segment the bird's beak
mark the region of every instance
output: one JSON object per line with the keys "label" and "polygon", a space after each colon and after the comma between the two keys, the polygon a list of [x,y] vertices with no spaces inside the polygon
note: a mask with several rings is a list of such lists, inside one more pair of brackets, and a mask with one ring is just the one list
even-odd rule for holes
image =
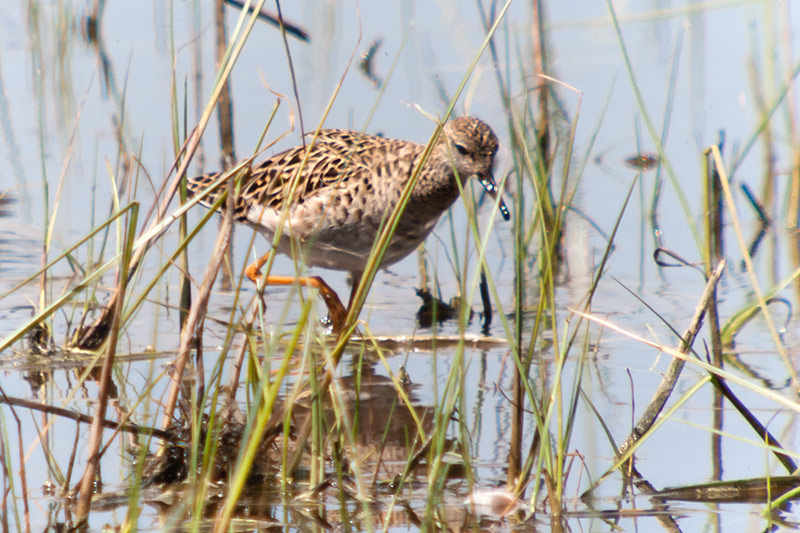
{"label": "bird's beak", "polygon": [[479,181],[489,195],[496,200],[499,198],[499,210],[504,220],[509,221],[510,219],[510,213],[507,207],[499,193],[495,182],[491,173],[486,173],[488,174],[478,176]]}

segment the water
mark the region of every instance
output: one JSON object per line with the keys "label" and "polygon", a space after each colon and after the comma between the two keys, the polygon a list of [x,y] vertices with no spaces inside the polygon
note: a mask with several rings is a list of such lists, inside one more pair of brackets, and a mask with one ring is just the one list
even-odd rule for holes
{"label": "water", "polygon": [[[211,8],[189,4],[112,2],[106,5],[97,46],[86,39],[84,5],[0,5],[0,123],[2,134],[0,189],[16,198],[0,221],[0,294],[40,269],[49,213],[55,218],[48,258],[52,260],[108,217],[115,189],[123,206],[134,198],[147,207],[173,160],[171,91],[174,82],[180,127],[196,124],[214,82],[214,32]],[[693,263],[701,259],[688,221],[702,228],[701,152],[723,136],[726,163],[748,151],[734,174],[736,203],[746,237],[755,235],[756,218],[737,185],[745,182],[758,194],[763,182],[765,150],[761,141],[749,146],[762,117],[760,97],[770,106],[794,67],[798,47],[796,6],[765,2],[700,6],[663,2],[616,6],[636,82],[658,136],[666,129],[664,150],[689,207],[686,214],[670,182],[665,184],[658,213],[663,244]],[[623,161],[632,155],[657,152],[637,101],[605,3],[554,3],[546,7],[550,75],[577,90],[557,89],[567,122],[577,121],[569,178],[581,176],[565,236],[566,267],[557,292],[562,323],[581,303],[607,242],[578,212],[608,233],[616,221],[629,186],[638,179],[591,311],[632,331],[668,345],[676,344],[667,327],[620,286],[633,290],[680,330],[687,326],[705,281],[691,269],[659,269],[652,260],[654,242],[648,218],[655,171],[639,175]],[[343,84],[324,124],[423,142],[429,138],[433,126],[420,110],[440,116],[485,36],[476,5],[452,2],[387,4],[295,2],[282,6],[284,16],[303,26],[312,37],[308,45],[289,38],[305,130],[316,128],[338,83]],[[281,102],[269,133],[269,154],[300,143],[300,119],[280,33],[258,22],[232,75],[236,155],[250,156],[280,93]],[[596,356],[588,362],[583,387],[619,444],[625,438],[671,359],[621,335],[595,326],[588,335]],[[511,362],[504,344],[466,349],[465,416],[472,435],[477,487],[493,487],[503,482],[510,423]],[[656,488],[710,481],[711,391],[707,385],[674,415],[637,453],[637,466]],[[119,354],[132,360],[120,395],[123,406],[160,373],[178,345],[178,274],[173,268],[158,284],[121,338]],[[394,337],[432,334],[417,326],[419,263],[414,255],[378,274],[362,317],[373,334]],[[577,496],[613,464],[613,451],[595,415],[580,405],[571,446],[580,456],[568,478],[567,511],[591,511]],[[475,263],[474,246],[468,255],[464,209],[460,201],[426,242],[426,259],[445,301],[459,293],[452,264]],[[763,319],[755,318],[737,338],[736,357],[744,366],[730,370],[793,400],[795,396]],[[721,461],[725,480],[784,474],[735,412],[725,407]],[[493,126],[501,141],[497,177],[511,169],[508,133],[492,63],[485,52],[455,112],[479,116]],[[455,349],[424,350],[402,345],[386,359],[393,372],[408,368],[417,405],[431,406],[444,387]],[[517,107],[526,100],[522,77],[530,75],[528,3],[514,2],[497,37],[500,65],[511,73],[510,93]],[[776,200],[774,222],[754,261],[761,290],[768,290],[797,268],[783,200]],[[42,393],[59,406],[77,377],[59,365],[49,369],[44,390],[30,385],[38,373],[27,357],[5,350],[3,390],[8,395],[28,398]],[[682,530],[748,531],[765,526],[758,505],[711,505],[678,504]],[[56,520],[39,488],[55,474],[44,467],[33,415],[23,420],[22,439],[34,530]],[[486,257],[505,311],[513,309],[512,227],[497,217]],[[728,217],[726,252],[730,265],[721,286],[723,320],[753,299]],[[790,451],[798,447],[793,412],[737,387],[743,399]],[[798,120],[797,111],[781,107],[773,120],[775,184],[785,192],[792,163],[789,119]],[[0,301],[0,336],[6,336],[30,319],[40,299],[36,282]],[[85,305],[106,302],[115,279],[108,273],[96,293],[53,317],[55,340],[62,343]],[[287,331],[300,309],[288,289],[269,289],[267,324],[273,328],[285,310]],[[594,509],[651,508],[648,499],[620,500],[619,478],[600,485]],[[221,157],[215,116],[191,169],[197,173],[217,169]],[[190,247],[190,274],[201,280],[217,234],[210,224]],[[58,470],[68,464],[71,448],[55,445],[76,439],[75,424],[58,420],[47,436]],[[46,299],[51,302],[82,275],[63,260],[54,268]],[[140,276],[148,281],[179,242],[172,230],[150,255]],[[358,70],[359,57],[378,39],[383,40],[372,60],[374,72],[386,83],[380,90]],[[107,485],[121,487],[126,474],[119,455],[107,454],[103,468]],[[209,316],[228,320],[233,293],[219,289],[211,297]],[[244,265],[251,232],[238,228],[234,245],[234,272]],[[90,382],[68,406],[89,413],[95,387]],[[74,252],[75,266],[99,258],[102,240]],[[92,527],[121,522],[125,508],[92,516]],[[662,529],[655,518],[624,519],[622,529]],[[208,323],[207,353],[222,342],[225,325]],[[349,291],[344,274],[319,271],[343,296]],[[609,529],[602,521],[571,517],[572,529]],[[156,510],[146,507],[139,528],[158,529]],[[685,392],[701,375],[689,366],[676,392]],[[790,355],[798,343],[792,318],[783,340]],[[468,488],[464,483],[452,490],[452,508],[461,508]],[[113,230],[102,252],[107,259],[119,246]],[[290,273],[294,267],[288,258],[278,258],[273,271]],[[436,332],[442,337],[458,335],[458,326],[450,321]],[[481,337],[479,316],[466,328],[470,337]],[[239,11],[227,7],[228,31],[233,31]],[[6,408],[4,426],[15,444],[15,430]],[[167,382],[163,379],[149,395],[160,399]],[[496,316],[490,335],[506,337]],[[378,379],[387,377],[382,363],[373,364]],[[479,216],[483,228],[491,221],[485,206]],[[204,214],[200,207],[189,214],[193,225]],[[259,236],[254,247],[261,254],[269,247]],[[792,285],[779,293],[794,304]],[[554,142],[567,145],[567,127]],[[796,522],[794,506],[781,517]],[[785,310],[775,307],[776,320],[782,324]],[[533,438],[528,421],[524,443]],[[570,360],[564,375],[576,371]]]}

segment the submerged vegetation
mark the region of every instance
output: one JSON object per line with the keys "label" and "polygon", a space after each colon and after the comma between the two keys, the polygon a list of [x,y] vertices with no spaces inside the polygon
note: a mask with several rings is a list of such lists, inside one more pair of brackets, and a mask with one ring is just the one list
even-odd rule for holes
{"label": "submerged vegetation", "polygon": [[[216,77],[206,98],[191,101],[189,83],[179,73],[180,46],[170,33],[172,154],[166,172],[148,168],[131,132],[131,81],[120,84],[103,37],[107,6],[100,0],[88,15],[31,3],[26,14],[34,69],[41,68],[45,8],[63,44],[80,35],[97,56],[103,90],[114,107],[116,156],[103,154],[106,169],[85,180],[78,196],[91,210],[90,223],[65,247],[55,239],[65,200],[64,173],[54,185],[42,143],[42,234],[27,243],[29,271],[12,271],[0,287],[0,310],[22,307],[32,315],[1,331],[0,350],[9,373],[26,380],[34,394],[23,398],[19,382],[0,391],[4,494],[0,519],[5,529],[97,527],[110,520],[120,530],[147,529],[143,516],[158,517],[159,528],[226,531],[232,529],[472,529],[546,523],[554,530],[571,529],[570,520],[594,520],[609,528],[650,517],[666,530],[681,530],[679,502],[758,503],[764,529],[785,520],[798,487],[796,439],[784,426],[800,409],[792,327],[800,267],[795,235],[800,208],[800,140],[795,103],[799,65],[786,44],[785,71],[770,63],[767,77],[753,76],[759,116],[750,136],[731,148],[722,140],[693,154],[699,188],[679,173],[668,143],[683,38],[677,38],[660,127],[639,81],[615,6],[609,0],[606,13],[625,71],[614,83],[629,86],[637,119],[637,152],[619,160],[627,172],[621,196],[589,211],[597,186],[586,181],[608,116],[584,117],[585,91],[556,78],[544,7],[534,2],[524,38],[507,19],[513,2],[476,6],[482,36],[453,86],[437,83],[442,109],[417,115],[430,126],[429,152],[445,121],[470,109],[478,85],[496,101],[492,125],[504,140],[504,160],[494,175],[512,218],[507,224],[498,215],[504,207],[468,181],[459,201],[418,254],[419,306],[376,303],[378,267],[414,184],[413,177],[376,240],[339,332],[331,332],[314,290],[294,285],[282,293],[249,285],[243,267],[265,245],[250,229],[234,228],[232,203],[251,164],[289,135],[279,125],[285,113],[310,140],[345,95],[345,81],[361,75],[374,96],[363,131],[393,84],[402,50],[381,37],[357,44],[319,117],[302,110],[294,47],[316,37],[280,11],[216,1]],[[270,110],[259,139],[241,162],[235,157],[232,76],[264,19],[280,31],[281,50],[272,52],[291,74],[292,99],[270,91]],[[636,465],[643,446],[668,449],[676,443],[665,426],[697,405],[710,412],[704,432],[712,441],[710,472],[671,488]],[[188,198],[184,178],[202,164],[216,124],[224,170],[213,184],[226,189],[209,211],[196,207],[209,193]],[[634,352],[665,360],[642,365],[652,374],[643,379],[622,362],[631,389],[606,390],[601,365],[629,339]],[[616,278],[637,253],[664,280],[680,267],[679,309],[664,314],[664,292],[643,290],[645,269]],[[740,480],[724,475],[722,448],[737,438],[750,443],[738,460],[765,467]],[[770,354],[774,382],[743,357],[737,339],[760,326],[751,344]],[[764,155],[763,190],[755,195],[737,173],[759,145]],[[790,242],[774,268],[758,264],[763,234]],[[31,453],[43,458],[47,519],[29,481]],[[66,68],[60,71],[63,124],[79,120]],[[12,216],[23,187],[0,191],[0,220]],[[267,275],[287,266],[302,276],[306,269],[296,257],[282,263],[272,255],[262,267]],[[622,297],[636,301],[638,326],[616,310]],[[34,75],[34,100],[43,114],[48,96]],[[757,237],[747,238],[749,206],[757,213]],[[500,398],[493,420],[487,420],[489,391]],[[110,184],[110,198],[93,196],[102,179]],[[741,421],[734,436],[723,423],[723,414]],[[624,224],[639,217],[638,236]],[[71,142],[62,164],[66,174],[72,155]],[[214,235],[213,248],[203,247],[203,236]],[[401,288],[411,301],[413,280]],[[615,414],[600,407],[609,398]],[[46,137],[41,115],[37,135]]]}

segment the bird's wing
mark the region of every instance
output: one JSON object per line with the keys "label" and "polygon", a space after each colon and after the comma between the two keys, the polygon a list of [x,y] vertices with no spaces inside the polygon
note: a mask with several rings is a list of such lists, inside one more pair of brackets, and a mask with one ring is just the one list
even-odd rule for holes
{"label": "bird's wing", "polygon": [[240,194],[240,200],[249,208],[254,202],[265,207],[280,208],[288,198],[293,177],[299,171],[298,182],[291,203],[302,202],[329,188],[359,177],[365,173],[370,172],[370,161],[364,157],[365,149],[368,145],[385,140],[345,130],[322,130],[311,148],[304,164],[307,148],[299,146],[275,155],[253,168]]}

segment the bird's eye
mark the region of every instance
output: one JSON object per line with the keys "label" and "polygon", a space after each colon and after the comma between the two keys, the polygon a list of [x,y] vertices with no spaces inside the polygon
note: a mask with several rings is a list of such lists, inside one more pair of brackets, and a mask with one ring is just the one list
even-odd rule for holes
{"label": "bird's eye", "polygon": [[455,144],[455,147],[459,154],[463,155],[467,155],[468,151],[467,148],[460,144]]}

